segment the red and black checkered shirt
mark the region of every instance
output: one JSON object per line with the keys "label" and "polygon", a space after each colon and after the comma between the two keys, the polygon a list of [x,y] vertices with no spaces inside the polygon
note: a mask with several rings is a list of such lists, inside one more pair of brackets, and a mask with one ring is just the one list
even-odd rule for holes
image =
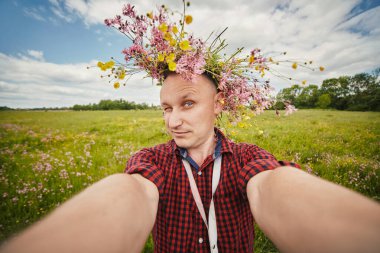
{"label": "red and black checkered shirt", "polygon": [[[243,143],[235,143],[227,139],[217,128],[216,130],[219,140],[215,154],[207,157],[200,167],[190,161],[196,182],[207,216],[211,200],[213,162],[215,157],[222,154],[222,164],[220,181],[214,196],[215,209],[217,218],[218,248],[220,253],[229,252],[253,252],[254,242],[254,222],[246,192],[246,187],[249,179],[260,172],[282,166],[288,165],[300,168],[296,163],[277,161],[273,155],[255,145]],[[143,149],[130,158],[125,171],[130,174],[138,173],[151,181],[157,186],[159,193],[159,202],[155,225],[153,229],[154,251],[159,253],[190,252],[209,252],[208,232],[195,203],[190,187],[189,182],[182,160],[183,158],[188,159],[186,152],[176,146],[175,142],[172,140],[167,143]]]}

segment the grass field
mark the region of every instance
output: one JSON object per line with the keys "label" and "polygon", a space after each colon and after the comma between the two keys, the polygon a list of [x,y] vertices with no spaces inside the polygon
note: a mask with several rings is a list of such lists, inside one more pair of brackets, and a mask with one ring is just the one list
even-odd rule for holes
{"label": "grass field", "polygon": [[[63,111],[11,111],[0,113],[0,197],[1,201],[0,224],[0,242],[19,231],[40,218],[82,189],[105,176],[122,171],[130,155],[143,147],[150,146],[170,140],[165,131],[160,111],[103,111],[85,112]],[[278,159],[295,161],[300,164],[305,171],[345,186],[380,201],[380,182],[379,178],[380,156],[380,113],[310,110],[301,110],[287,117],[277,117],[274,113],[269,111],[252,119],[253,127],[249,129],[236,129],[233,137],[236,141],[254,143],[275,155]],[[275,246],[258,230],[256,238],[256,252],[276,252]],[[150,238],[144,251],[152,253],[152,242]]]}

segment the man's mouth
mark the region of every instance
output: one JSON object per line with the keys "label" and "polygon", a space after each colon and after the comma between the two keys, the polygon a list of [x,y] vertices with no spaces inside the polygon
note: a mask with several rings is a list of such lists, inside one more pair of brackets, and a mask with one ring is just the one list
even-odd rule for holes
{"label": "man's mouth", "polygon": [[172,134],[177,137],[180,137],[185,135],[189,133],[189,131],[172,131]]}

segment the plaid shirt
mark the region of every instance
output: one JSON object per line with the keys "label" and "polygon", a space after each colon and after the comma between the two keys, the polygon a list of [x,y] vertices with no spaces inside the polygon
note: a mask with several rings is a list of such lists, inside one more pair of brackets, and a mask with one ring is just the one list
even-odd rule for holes
{"label": "plaid shirt", "polygon": [[243,143],[235,143],[227,139],[217,128],[218,141],[214,154],[208,156],[200,167],[188,156],[186,150],[177,147],[174,140],[149,148],[143,149],[130,158],[125,171],[130,174],[138,173],[151,181],[157,186],[159,193],[159,202],[155,225],[152,232],[155,252],[160,253],[187,252],[209,252],[208,232],[195,203],[190,187],[188,178],[181,158],[187,159],[191,165],[196,182],[205,210],[207,218],[211,199],[211,193],[213,162],[216,157],[222,154],[222,164],[220,181],[214,197],[217,220],[218,248],[220,253],[229,252],[253,252],[254,238],[254,222],[246,192],[247,183],[252,177],[260,172],[282,166],[288,165],[300,168],[296,163],[277,161],[273,155],[255,145]]}

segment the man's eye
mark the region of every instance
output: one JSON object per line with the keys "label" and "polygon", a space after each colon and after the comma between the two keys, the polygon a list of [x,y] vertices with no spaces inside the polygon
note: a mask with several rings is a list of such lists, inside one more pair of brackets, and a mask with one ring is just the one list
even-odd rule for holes
{"label": "man's eye", "polygon": [[169,108],[165,108],[164,107],[163,112],[166,113],[171,111],[171,108],[167,107]]}
{"label": "man's eye", "polygon": [[184,103],[184,106],[187,107],[191,107],[194,103],[192,101],[188,101]]}

